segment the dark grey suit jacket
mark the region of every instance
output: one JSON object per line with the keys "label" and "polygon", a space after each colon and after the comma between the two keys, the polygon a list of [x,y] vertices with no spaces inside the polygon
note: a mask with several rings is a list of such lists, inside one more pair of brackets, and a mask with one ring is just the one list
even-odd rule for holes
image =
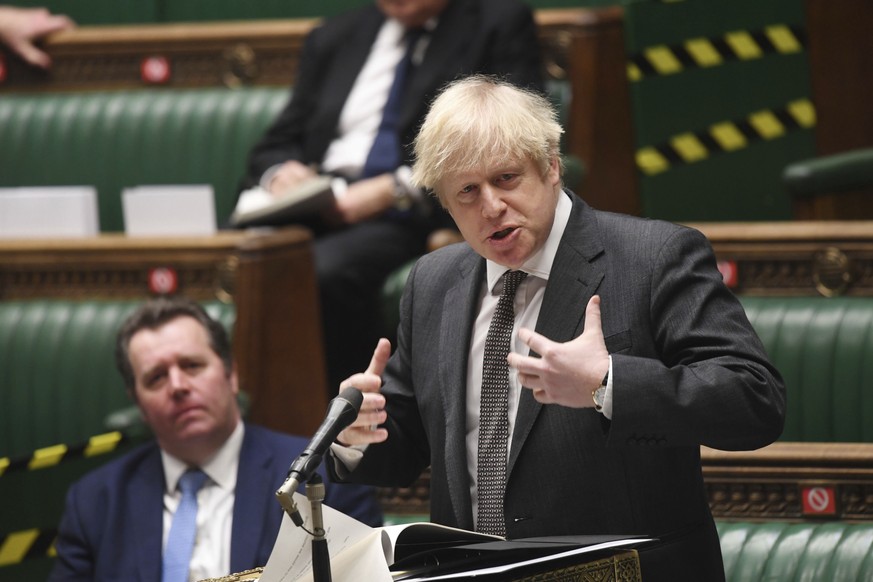
{"label": "dark grey suit jacket", "polygon": [[[583,333],[586,302],[595,294],[601,295],[603,333],[613,361],[614,411],[612,422],[593,410],[539,404],[523,389],[511,445],[505,505],[507,534],[509,538],[569,534],[642,534],[661,537],[662,544],[643,560],[643,579],[716,580],[723,577],[719,544],[702,482],[699,454],[700,444],[726,449],[752,449],[771,443],[781,434],[785,407],[784,387],[738,301],[724,285],[708,242],[700,232],[673,224],[596,211],[572,194],[571,216],[551,270],[536,331],[555,341],[565,342]],[[432,520],[468,529],[473,527],[465,445],[465,380],[472,325],[485,272],[484,260],[462,243],[422,257],[411,274],[402,301],[398,344],[384,375],[389,437],[386,443],[369,447],[352,480],[383,484],[409,483],[430,465]]]}

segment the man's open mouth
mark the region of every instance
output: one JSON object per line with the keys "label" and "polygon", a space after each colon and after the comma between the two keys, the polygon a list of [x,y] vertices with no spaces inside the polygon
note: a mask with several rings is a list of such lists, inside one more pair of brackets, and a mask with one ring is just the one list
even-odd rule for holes
{"label": "man's open mouth", "polygon": [[491,238],[495,240],[501,240],[513,232],[515,229],[514,227],[510,227],[496,232],[491,235]]}

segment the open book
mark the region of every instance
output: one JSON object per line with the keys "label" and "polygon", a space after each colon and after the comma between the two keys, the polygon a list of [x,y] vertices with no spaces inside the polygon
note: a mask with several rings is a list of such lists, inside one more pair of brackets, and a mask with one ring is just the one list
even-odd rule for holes
{"label": "open book", "polygon": [[330,176],[316,176],[279,196],[274,196],[262,188],[258,187],[242,192],[236,207],[229,220],[230,226],[239,228],[258,226],[275,226],[286,225],[317,214],[331,206],[334,202]]}
{"label": "open book", "polygon": [[[414,523],[372,528],[326,506],[322,506],[330,561],[332,582],[372,582],[449,580],[473,576],[492,577],[482,579],[502,579],[509,571],[589,553],[594,557],[622,548],[636,547],[655,540],[638,536],[565,536],[506,540],[500,537],[468,531],[432,523]],[[312,581],[311,536],[302,528],[297,528],[286,514],[269,560],[258,582]],[[295,502],[309,530],[311,522],[309,502],[304,495],[294,493]]]}

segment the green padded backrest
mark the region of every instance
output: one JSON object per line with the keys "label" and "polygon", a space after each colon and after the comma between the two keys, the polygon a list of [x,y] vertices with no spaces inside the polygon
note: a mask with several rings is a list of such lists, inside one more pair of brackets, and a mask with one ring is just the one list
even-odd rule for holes
{"label": "green padded backrest", "polygon": [[279,113],[291,94],[287,88],[255,87],[239,89],[151,89],[87,93],[5,94],[0,102],[0,186],[63,185],[94,185],[98,189],[100,226],[103,232],[124,230],[120,193],[124,187],[152,184],[210,184],[215,188],[217,218],[221,226],[232,212],[249,150]]}
{"label": "green padded backrest", "polygon": [[[114,362],[115,335],[122,322],[140,302],[134,301],[89,301],[26,300],[0,302],[0,458],[28,454],[34,449],[61,443],[73,444],[105,431],[104,419],[109,413],[130,405]],[[230,330],[235,316],[234,306],[213,302],[206,305],[209,312]]]}
{"label": "green padded backrest", "polygon": [[776,522],[751,523],[740,522],[717,522],[725,566],[726,582],[789,581],[810,581],[847,582],[873,579],[873,523],[861,523],[853,524],[842,522],[800,523]]}
{"label": "green padded backrest", "polygon": [[782,220],[792,218],[791,202],[781,183],[781,172],[789,163],[815,155],[814,135],[815,117],[810,98],[811,90],[808,57],[805,47],[805,13],[803,0],[718,0],[673,2],[625,1],[625,36],[630,67],[629,79],[642,211],[644,216],[682,222],[720,220]]}
{"label": "green padded backrest", "polygon": [[762,340],[772,360],[785,379],[788,397],[788,407],[782,441],[873,442],[873,318],[873,298],[769,297],[754,297],[742,296],[741,300],[752,323]]}

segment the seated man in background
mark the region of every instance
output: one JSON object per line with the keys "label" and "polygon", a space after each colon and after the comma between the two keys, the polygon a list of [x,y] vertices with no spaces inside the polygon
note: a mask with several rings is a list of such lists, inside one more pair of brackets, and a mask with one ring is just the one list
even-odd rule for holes
{"label": "seated man in background", "polygon": [[700,444],[728,450],[751,449],[771,444],[783,430],[786,389],[737,299],[724,284],[710,246],[701,232],[674,224],[595,210],[562,186],[557,114],[544,97],[481,75],[454,83],[434,101],[415,143],[414,181],[432,189],[451,214],[466,241],[423,256],[410,273],[402,300],[396,353],[384,339],[379,342],[368,369],[343,383],[365,392],[357,421],[341,433],[332,451],[343,463],[329,465],[351,481],[384,485],[407,485],[430,465],[430,511],[434,522],[517,538],[555,535],[640,534],[660,539],[639,553],[643,581],[724,580],[720,544],[701,475]]}
{"label": "seated man in background", "polygon": [[50,34],[72,28],[74,24],[70,18],[64,15],[53,14],[44,8],[22,8],[0,4],[0,41],[21,57],[25,61],[31,65],[45,69],[50,68],[51,62],[50,57],[36,45],[37,41]]}
{"label": "seated man in background", "polygon": [[425,251],[429,232],[452,223],[443,211],[409,182],[411,153],[407,150],[437,89],[456,77],[477,72],[495,74],[521,86],[543,90],[543,69],[535,24],[530,8],[517,0],[377,0],[373,4],[330,18],[309,34],[300,59],[300,67],[289,104],[251,153],[243,188],[260,187],[278,195],[318,173],[334,176],[335,207],[312,226],[316,232],[314,252],[320,294],[330,392],[340,381],[367,365],[372,347],[382,332],[379,295],[383,282],[392,271]]}
{"label": "seated man in background", "polygon": [[[274,495],[285,479],[290,463],[301,453],[308,441],[242,422],[237,400],[239,390],[228,337],[222,325],[211,318],[198,303],[181,299],[160,299],[144,304],[125,321],[117,336],[116,361],[128,391],[156,439],[95,470],[70,487],[55,546],[58,556],[50,580],[118,580],[185,581],[217,577],[265,565],[272,549],[284,514]],[[372,526],[381,525],[381,513],[374,491],[369,487],[326,484],[325,504]]]}

